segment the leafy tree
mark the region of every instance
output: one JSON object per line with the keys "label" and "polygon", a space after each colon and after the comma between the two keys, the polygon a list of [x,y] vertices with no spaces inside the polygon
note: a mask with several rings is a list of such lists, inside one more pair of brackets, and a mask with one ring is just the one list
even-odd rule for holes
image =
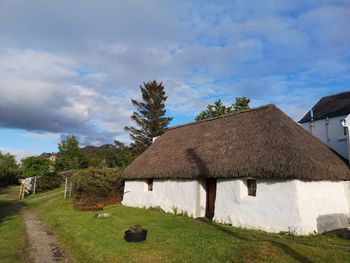
{"label": "leafy tree", "polygon": [[0,152],[0,186],[6,186],[10,184],[12,184],[16,182],[20,173],[19,168],[16,161],[15,156],[8,153],[6,154]]}
{"label": "leafy tree", "polygon": [[152,138],[160,135],[164,133],[168,125],[172,119],[168,117],[164,117],[166,112],[165,107],[165,102],[167,99],[162,82],[158,83],[155,81],[151,81],[147,83],[143,83],[143,86],[140,86],[142,97],[142,101],[139,101],[132,99],[132,103],[136,108],[136,110],[131,117],[132,121],[135,122],[137,127],[125,127],[125,130],[129,133],[131,138],[134,142],[132,143],[133,151],[136,153],[142,153],[152,142]]}
{"label": "leafy tree", "polygon": [[221,100],[218,100],[212,104],[208,105],[206,110],[202,111],[199,115],[195,116],[197,121],[212,118],[218,117],[229,113],[232,112],[232,106],[228,106],[228,107],[222,104]]}
{"label": "leafy tree", "polygon": [[117,160],[117,166],[120,167],[125,167],[128,165],[136,158],[136,154],[133,152],[132,148],[127,146],[123,143],[118,141],[115,141],[115,143],[118,149]]}
{"label": "leafy tree", "polygon": [[32,156],[21,160],[21,167],[24,179],[25,178],[36,176],[43,176],[52,174],[54,172],[53,167],[53,163],[48,159],[43,157],[37,156]]}
{"label": "leafy tree", "polygon": [[57,169],[61,171],[75,170],[88,167],[87,166],[87,161],[85,156],[79,147],[79,145],[78,141],[75,136],[68,136],[68,137],[62,140],[58,145],[59,152],[56,164]]}
{"label": "leafy tree", "polygon": [[245,97],[240,97],[242,98],[236,98],[234,103],[230,106],[226,106],[222,104],[221,100],[216,101],[212,104],[208,105],[206,109],[196,116],[196,121],[204,120],[206,119],[218,117],[223,115],[235,112],[244,111],[242,110],[247,110],[251,107],[249,107],[250,99]]}
{"label": "leafy tree", "polygon": [[239,97],[241,98],[237,98],[236,97],[235,102],[232,106],[233,108],[233,112],[238,112],[250,109],[249,102],[250,104],[250,99],[246,97]]}
{"label": "leafy tree", "polygon": [[117,153],[115,148],[111,149],[102,147],[99,147],[89,146],[82,149],[87,159],[88,165],[89,167],[104,168],[112,168],[117,166],[118,153]]}

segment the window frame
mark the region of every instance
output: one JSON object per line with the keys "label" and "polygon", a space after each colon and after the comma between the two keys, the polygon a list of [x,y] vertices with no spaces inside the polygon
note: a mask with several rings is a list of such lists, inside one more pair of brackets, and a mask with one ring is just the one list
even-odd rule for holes
{"label": "window frame", "polygon": [[248,196],[256,197],[257,187],[257,180],[252,178],[251,179],[247,179],[246,183],[247,187],[247,192]]}
{"label": "window frame", "polygon": [[341,119],[343,120],[340,120],[341,128],[341,132],[342,136],[347,136],[347,129],[344,125],[345,123],[345,119]]}
{"label": "window frame", "polygon": [[148,192],[152,192],[153,190],[153,179],[151,178],[149,179],[147,179],[147,190]]}

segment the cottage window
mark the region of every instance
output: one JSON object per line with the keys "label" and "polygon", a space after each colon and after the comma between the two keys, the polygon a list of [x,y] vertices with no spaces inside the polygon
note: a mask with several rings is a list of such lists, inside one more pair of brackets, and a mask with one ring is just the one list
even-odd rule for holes
{"label": "cottage window", "polygon": [[257,186],[256,181],[255,179],[248,179],[247,182],[248,195],[251,196],[256,196],[256,190]]}
{"label": "cottage window", "polygon": [[148,179],[147,182],[148,187],[148,191],[153,191],[153,179]]}
{"label": "cottage window", "polygon": [[346,136],[347,134],[347,128],[343,125],[345,125],[345,119],[344,119],[340,121],[341,123],[341,127],[343,135]]}

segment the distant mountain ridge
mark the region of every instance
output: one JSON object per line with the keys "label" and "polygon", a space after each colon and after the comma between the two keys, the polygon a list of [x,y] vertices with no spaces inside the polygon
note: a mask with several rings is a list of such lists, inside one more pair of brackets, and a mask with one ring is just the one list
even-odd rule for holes
{"label": "distant mountain ridge", "polygon": [[[93,154],[94,153],[99,149],[108,150],[112,152],[119,153],[119,149],[115,145],[111,144],[103,144],[105,145],[97,146],[87,146],[80,148],[84,154],[89,155]],[[44,152],[40,154],[41,157],[48,158],[53,154],[59,155],[59,153],[55,152],[50,153],[46,152]]]}

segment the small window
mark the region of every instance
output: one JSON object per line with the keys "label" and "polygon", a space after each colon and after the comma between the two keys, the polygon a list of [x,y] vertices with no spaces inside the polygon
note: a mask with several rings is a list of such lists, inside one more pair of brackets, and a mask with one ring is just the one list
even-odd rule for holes
{"label": "small window", "polygon": [[247,182],[248,195],[251,196],[256,196],[256,189],[257,187],[256,180],[252,179],[248,179]]}
{"label": "small window", "polygon": [[147,181],[148,187],[148,191],[153,191],[153,179],[148,179]]}

